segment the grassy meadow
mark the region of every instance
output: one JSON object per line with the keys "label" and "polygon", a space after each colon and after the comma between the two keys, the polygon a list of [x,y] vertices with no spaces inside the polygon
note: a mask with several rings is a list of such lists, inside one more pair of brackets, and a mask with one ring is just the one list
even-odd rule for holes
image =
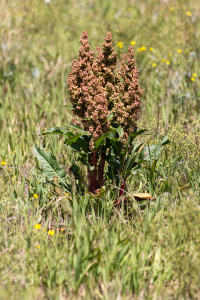
{"label": "grassy meadow", "polygon": [[[122,1],[94,0],[53,0],[49,1],[37,0],[1,0],[0,9],[0,199],[0,300],[37,299],[75,300],[88,299],[102,300],[157,299],[200,299],[200,147],[200,3],[196,0],[126,0]],[[67,82],[72,60],[78,57],[79,39],[84,30],[88,31],[92,51],[101,46],[108,32],[112,32],[114,48],[121,60],[129,45],[133,45],[137,67],[140,71],[139,80],[140,86],[144,90],[138,124],[138,128],[150,129],[150,143],[154,143],[162,136],[167,135],[172,143],[165,146],[156,167],[146,163],[137,175],[132,176],[127,190],[132,201],[128,207],[122,205],[121,209],[114,206],[115,198],[112,185],[107,183],[101,202],[89,193],[77,198],[75,192],[71,195],[62,195],[46,182],[41,172],[41,167],[33,154],[33,148],[35,144],[54,154],[65,168],[69,168],[76,157],[63,145],[64,140],[56,136],[41,136],[42,132],[48,128],[59,126],[65,127],[71,122],[72,114],[69,109],[59,107],[70,103]],[[134,200],[133,193],[151,193],[155,201],[139,203]]]}

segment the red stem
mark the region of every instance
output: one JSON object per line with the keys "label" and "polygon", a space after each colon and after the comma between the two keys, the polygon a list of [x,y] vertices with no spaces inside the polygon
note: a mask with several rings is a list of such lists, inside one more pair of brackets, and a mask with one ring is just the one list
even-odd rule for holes
{"label": "red stem", "polygon": [[89,158],[89,163],[90,165],[95,167],[96,168],[92,171],[91,172],[88,167],[88,182],[89,186],[88,188],[90,192],[94,192],[97,188],[97,153],[96,151],[92,153],[90,159]]}
{"label": "red stem", "polygon": [[119,193],[119,197],[120,197],[124,195],[125,183],[124,181],[121,185],[120,192]]}

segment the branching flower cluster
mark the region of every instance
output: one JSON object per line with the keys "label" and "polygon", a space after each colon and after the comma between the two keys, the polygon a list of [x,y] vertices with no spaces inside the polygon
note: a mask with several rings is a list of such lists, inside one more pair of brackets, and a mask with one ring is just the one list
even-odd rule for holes
{"label": "branching flower cluster", "polygon": [[69,76],[68,81],[70,100],[73,106],[75,117],[72,119],[74,124],[80,125],[80,121],[76,116],[80,118],[84,126],[85,130],[90,132],[92,136],[89,148],[94,149],[94,143],[102,134],[107,132],[111,125],[115,127],[122,126],[124,130],[124,141],[126,141],[129,133],[133,132],[136,125],[137,115],[141,105],[140,98],[144,92],[140,88],[138,81],[138,76],[139,72],[135,65],[133,49],[130,45],[128,49],[128,54],[124,56],[126,61],[122,61],[121,67],[117,70],[117,53],[113,52],[112,41],[112,33],[108,34],[103,45],[103,50],[97,46],[97,58],[94,57],[94,51],[90,51],[90,49],[87,31],[84,31],[80,39],[81,46],[79,49],[79,55],[78,60],[73,60],[72,65],[72,71]]}

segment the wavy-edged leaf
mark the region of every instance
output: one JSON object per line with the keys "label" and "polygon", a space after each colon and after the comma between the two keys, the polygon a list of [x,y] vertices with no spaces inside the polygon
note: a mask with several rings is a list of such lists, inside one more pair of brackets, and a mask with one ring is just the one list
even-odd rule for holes
{"label": "wavy-edged leaf", "polygon": [[65,187],[67,187],[66,180],[67,176],[68,177],[67,173],[57,161],[55,157],[49,153],[47,153],[45,152],[36,145],[35,144],[33,151],[40,163],[42,164],[43,168],[43,172],[46,177],[47,180],[52,181],[53,181],[55,177],[58,178],[59,182]]}

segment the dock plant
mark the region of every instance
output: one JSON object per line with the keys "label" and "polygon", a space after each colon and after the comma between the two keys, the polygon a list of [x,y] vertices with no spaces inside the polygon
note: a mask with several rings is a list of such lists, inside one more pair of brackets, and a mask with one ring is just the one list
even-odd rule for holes
{"label": "dock plant", "polygon": [[[128,53],[124,55],[124,59],[119,67],[117,53],[113,51],[112,40],[112,34],[109,32],[102,46],[96,48],[97,54],[95,59],[95,52],[90,50],[88,35],[87,31],[84,31],[80,39],[79,58],[72,61],[72,71],[69,75],[68,80],[68,84],[71,106],[64,106],[73,110],[74,116],[72,122],[67,129],[57,127],[48,129],[44,134],[61,134],[65,136],[65,145],[69,148],[78,153],[78,157],[77,161],[81,161],[87,168],[87,173],[88,183],[87,190],[92,193],[96,193],[105,185],[105,178],[118,186],[118,195],[123,196],[126,185],[126,179],[130,174],[134,174],[140,169],[140,163],[150,158],[146,147],[135,138],[146,130],[137,131],[136,126],[138,115],[141,105],[141,98],[143,91],[140,87],[138,79],[139,71],[135,65],[134,53],[131,45],[128,49]],[[51,182],[56,176],[63,188],[70,190],[72,185],[66,183],[65,177],[69,179],[70,175],[59,165],[53,156],[46,154],[36,146],[34,150],[38,158],[44,165],[44,155],[45,157],[46,170],[53,163],[57,170],[59,177],[50,168],[47,176]],[[70,171],[79,183],[79,189],[82,182],[80,171],[77,164],[73,164]],[[163,140],[152,148],[152,154],[156,160],[162,146],[168,139]],[[69,130],[73,128],[73,132]]]}

